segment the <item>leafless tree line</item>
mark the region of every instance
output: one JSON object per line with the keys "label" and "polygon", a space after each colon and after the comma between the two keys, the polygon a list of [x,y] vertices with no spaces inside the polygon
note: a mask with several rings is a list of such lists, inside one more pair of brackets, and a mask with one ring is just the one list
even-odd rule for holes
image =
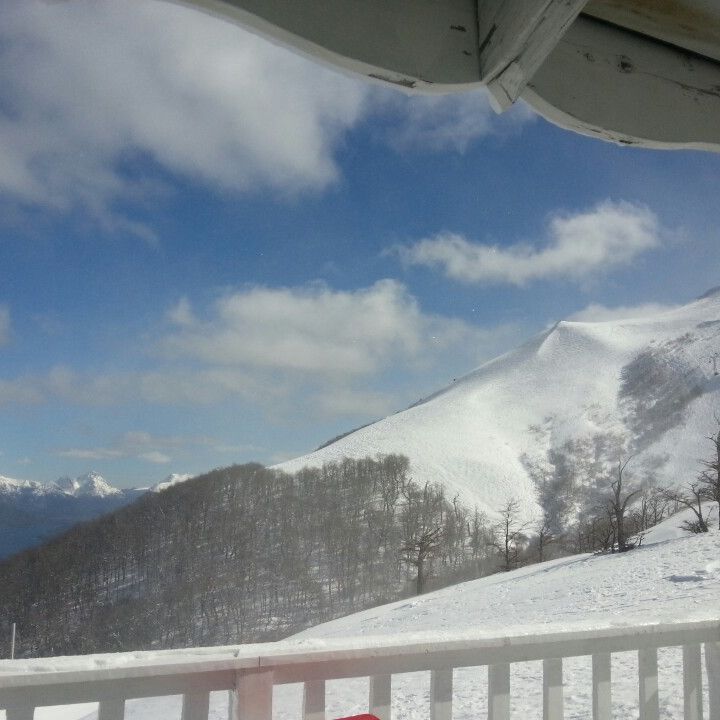
{"label": "leafless tree line", "polygon": [[341,461],[287,475],[255,464],[219,469],[156,494],[148,494],[126,508],[81,525],[41,547],[21,553],[0,565],[0,631],[14,621],[18,622],[19,650],[24,656],[33,656],[233,643],[277,638],[333,617],[496,570],[498,564],[489,525],[483,514],[447,497],[440,485],[419,485],[411,479],[408,459],[397,454],[383,457]]}

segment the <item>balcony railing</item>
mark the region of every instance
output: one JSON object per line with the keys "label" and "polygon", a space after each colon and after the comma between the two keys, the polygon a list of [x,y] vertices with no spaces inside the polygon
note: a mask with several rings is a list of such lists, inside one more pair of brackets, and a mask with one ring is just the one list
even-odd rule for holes
{"label": "balcony railing", "polygon": [[704,644],[710,702],[710,720],[720,720],[720,621],[678,623],[490,638],[444,639],[402,642],[395,638],[353,638],[310,649],[293,641],[230,647],[28,660],[0,661],[0,708],[5,708],[7,720],[32,720],[36,707],[99,701],[99,720],[124,720],[127,699],[182,695],[182,720],[208,720],[210,691],[229,691],[229,717],[244,720],[272,720],[273,686],[290,683],[304,683],[303,720],[325,720],[325,680],[344,678],[369,677],[368,710],[383,720],[390,720],[393,675],[418,671],[430,672],[430,717],[434,720],[451,720],[453,701],[453,668],[488,666],[487,716],[492,720],[509,720],[511,699],[510,672],[511,663],[543,660],[543,719],[563,719],[563,658],[592,656],[592,717],[596,720],[611,720],[611,653],[637,651],[639,720],[659,720],[660,714],[658,691],[658,647],[682,647],[684,720],[703,719],[703,678],[701,658]]}

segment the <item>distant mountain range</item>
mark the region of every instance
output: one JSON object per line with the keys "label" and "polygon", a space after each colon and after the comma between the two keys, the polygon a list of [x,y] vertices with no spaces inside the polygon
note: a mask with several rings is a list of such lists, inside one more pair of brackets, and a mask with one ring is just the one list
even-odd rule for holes
{"label": "distant mountain range", "polygon": [[149,491],[157,492],[186,479],[188,475],[173,474],[161,482],[149,488],[119,489],[111,485],[98,473],[90,472],[75,478],[64,476],[53,482],[45,484],[33,481],[21,480],[0,476],[0,558],[6,557],[27,548],[35,546],[81,522],[92,519],[126,505]]}
{"label": "distant mountain range", "polygon": [[491,361],[406,410],[339,437],[314,452],[278,466],[290,472],[347,457],[356,458],[396,452],[409,457],[415,481],[441,483],[450,497],[456,495],[492,515],[511,497],[517,500],[526,519],[538,512],[538,484],[562,472],[574,473],[580,481],[591,472],[611,472],[618,458],[634,456],[627,472],[637,480],[652,478],[661,485],[680,485],[696,476],[699,461],[713,449],[705,437],[718,430],[715,419],[720,413],[720,289],[715,288],[688,305],[641,317],[595,322],[561,321],[513,351]]}

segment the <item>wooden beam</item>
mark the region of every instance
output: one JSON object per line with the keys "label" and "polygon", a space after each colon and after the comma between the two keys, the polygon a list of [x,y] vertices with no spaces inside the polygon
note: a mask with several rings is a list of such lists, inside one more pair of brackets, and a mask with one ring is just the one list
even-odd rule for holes
{"label": "wooden beam", "polygon": [[548,119],[561,126],[592,136],[624,144],[658,148],[679,147],[719,151],[720,145],[720,64],[582,15],[577,19],[533,77],[523,93],[523,98]]}
{"label": "wooden beam", "polygon": [[498,111],[505,109],[517,100],[529,81],[579,14],[587,0],[525,0],[521,2],[508,2],[504,0],[478,0],[478,37],[480,45],[480,73],[482,79],[487,85]]}
{"label": "wooden beam", "polygon": [[309,681],[304,683],[303,690],[303,720],[325,720],[326,689],[324,679],[317,681]]}
{"label": "wooden beam", "polygon": [[369,678],[369,712],[382,720],[391,720],[392,675],[388,674],[383,675],[371,675]]}
{"label": "wooden beam", "polygon": [[324,0],[170,0],[229,20],[326,63],[379,80],[409,89],[444,92],[479,85],[477,18],[477,0]]}
{"label": "wooden beam", "polygon": [[442,670],[436,670],[431,672],[431,714],[430,716],[431,720],[452,720],[453,669],[444,669]]}
{"label": "wooden beam", "polygon": [[611,720],[612,711],[611,698],[611,655],[608,653],[597,653],[592,655],[592,714],[593,720]]}
{"label": "wooden beam", "polygon": [[562,658],[553,658],[543,660],[543,720],[564,720],[563,676]]}

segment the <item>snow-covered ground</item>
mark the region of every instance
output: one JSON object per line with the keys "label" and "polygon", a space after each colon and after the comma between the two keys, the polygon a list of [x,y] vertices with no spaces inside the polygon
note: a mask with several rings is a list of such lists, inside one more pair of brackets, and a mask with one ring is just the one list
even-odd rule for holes
{"label": "snow-covered ground", "polygon": [[[418,639],[488,636],[613,627],[683,620],[714,620],[720,618],[720,534],[716,529],[705,535],[671,537],[682,518],[674,517],[646,536],[643,546],[626,554],[572,556],[453,586],[433,593],[376,608],[323,624],[283,642],[296,647],[319,647],[349,637],[385,643]],[[540,718],[542,706],[541,663],[525,663],[512,665],[513,718]],[[429,717],[429,674],[419,673],[394,677],[393,708],[396,720],[412,720]],[[486,707],[486,669],[466,668],[455,670],[454,720],[469,720],[482,717]],[[591,676],[590,657],[565,660],[565,718],[586,718],[591,716]],[[614,718],[621,719],[637,716],[637,669],[635,653],[620,653],[613,656],[613,690]],[[660,650],[660,700],[663,718],[682,718],[682,662],[680,649]],[[367,709],[367,683],[366,679],[328,682],[328,717],[339,717]],[[129,701],[126,714],[129,720],[179,719],[180,699]],[[282,686],[275,689],[275,716],[279,720],[300,718],[301,690],[298,686]],[[97,718],[92,706],[38,711],[37,720],[68,720]],[[219,692],[212,697],[212,720],[226,718],[227,695]]]}

